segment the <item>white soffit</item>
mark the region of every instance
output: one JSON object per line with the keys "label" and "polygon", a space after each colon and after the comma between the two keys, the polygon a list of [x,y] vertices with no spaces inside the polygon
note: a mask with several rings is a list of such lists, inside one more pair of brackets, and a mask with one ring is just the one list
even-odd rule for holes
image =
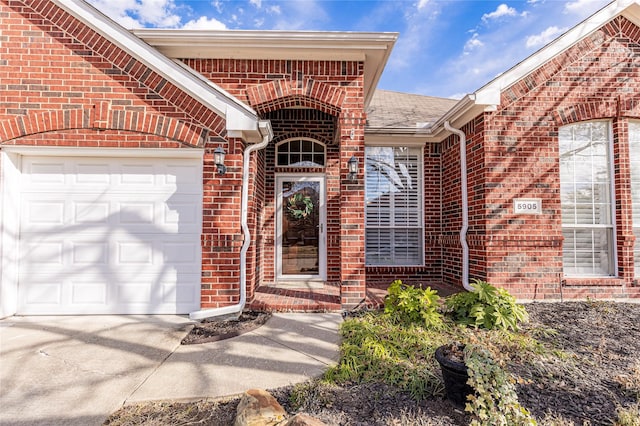
{"label": "white soffit", "polygon": [[76,18],[140,61],[216,113],[226,119],[230,116],[236,117],[233,121],[246,123],[251,128],[241,129],[250,132],[258,132],[258,120],[257,113],[237,99],[212,83],[206,83],[189,72],[128,31],[82,0],[51,0],[57,5]]}
{"label": "white soffit", "polygon": [[476,104],[485,105],[499,105],[501,92],[561,53],[577,43],[616,17],[621,15],[627,18],[635,24],[640,26],[640,5],[637,0],[616,0],[606,6],[541,49],[499,76],[475,92]]}
{"label": "white soffit", "polygon": [[169,58],[178,59],[184,58],[280,60],[310,60],[327,61],[331,60],[364,61],[364,82],[365,106],[369,103],[399,33],[341,32],[307,31],[254,31],[232,30],[186,30],[164,29],[133,29],[133,34],[150,44]]}

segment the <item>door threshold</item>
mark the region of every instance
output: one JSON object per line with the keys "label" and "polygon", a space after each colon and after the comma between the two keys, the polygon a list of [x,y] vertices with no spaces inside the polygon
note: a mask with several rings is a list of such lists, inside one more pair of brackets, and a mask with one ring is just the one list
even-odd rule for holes
{"label": "door threshold", "polygon": [[271,285],[270,287],[280,288],[287,289],[319,289],[324,287],[325,281],[317,280],[292,279],[290,280],[280,280]]}

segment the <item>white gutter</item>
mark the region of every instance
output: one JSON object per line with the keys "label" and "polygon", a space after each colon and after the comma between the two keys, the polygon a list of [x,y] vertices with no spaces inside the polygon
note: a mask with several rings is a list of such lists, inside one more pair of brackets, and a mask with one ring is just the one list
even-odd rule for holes
{"label": "white gutter", "polygon": [[466,237],[469,225],[468,212],[468,199],[467,176],[466,143],[466,136],[464,132],[451,126],[448,120],[444,124],[445,129],[459,136],[460,140],[460,168],[461,178],[462,224],[460,232],[460,241],[462,248],[462,276],[461,278],[463,286],[467,291],[474,291],[474,287],[469,284],[469,248]]}
{"label": "white gutter", "polygon": [[273,133],[270,122],[262,119],[259,123],[259,128],[263,136],[262,142],[248,146],[245,150],[243,156],[243,172],[241,202],[241,225],[244,235],[244,239],[240,254],[240,299],[238,303],[234,305],[207,309],[191,312],[188,317],[193,320],[199,320],[214,317],[235,315],[239,316],[242,312],[246,303],[246,256],[251,243],[251,234],[248,225],[248,203],[250,154],[255,151],[265,148],[273,138]]}

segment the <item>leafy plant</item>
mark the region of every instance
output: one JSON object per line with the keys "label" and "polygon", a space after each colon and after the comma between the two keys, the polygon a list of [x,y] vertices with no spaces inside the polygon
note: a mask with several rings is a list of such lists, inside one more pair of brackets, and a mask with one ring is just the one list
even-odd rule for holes
{"label": "leafy plant", "polygon": [[340,329],[342,338],[340,362],[326,372],[325,379],[335,383],[356,382],[382,382],[396,387],[411,394],[414,398],[418,399],[441,394],[443,389],[441,380],[438,375],[438,367],[433,356],[436,347],[443,345],[447,334],[411,324],[399,324],[387,315],[368,314],[364,316],[345,320]]}
{"label": "leafy plant", "polygon": [[439,311],[440,303],[440,299],[436,290],[432,290],[429,286],[425,289],[417,288],[411,285],[404,285],[401,280],[394,280],[388,288],[388,295],[385,300],[385,313],[398,322],[411,323],[419,323],[427,327],[438,328],[443,324],[442,315]]}
{"label": "leafy plant", "polygon": [[469,378],[468,382],[476,393],[467,397],[469,401],[466,405],[465,410],[475,416],[470,425],[474,426],[486,425],[497,426],[508,426],[537,425],[536,421],[519,402],[514,386],[509,375],[491,355],[486,349],[479,345],[467,344],[464,349],[465,363],[468,369]]}
{"label": "leafy plant", "polygon": [[517,330],[519,322],[528,321],[528,314],[523,306],[517,304],[515,298],[503,289],[497,288],[485,281],[473,280],[474,291],[457,293],[447,298],[445,304],[454,321],[463,324],[488,329]]}

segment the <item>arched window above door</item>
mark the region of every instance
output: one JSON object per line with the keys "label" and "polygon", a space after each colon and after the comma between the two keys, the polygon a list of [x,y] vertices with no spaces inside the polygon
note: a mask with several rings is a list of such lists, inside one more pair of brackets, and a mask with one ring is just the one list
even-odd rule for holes
{"label": "arched window above door", "polygon": [[281,142],[276,147],[276,166],[281,167],[324,167],[326,163],[326,148],[322,143],[309,139],[302,139],[298,138]]}

